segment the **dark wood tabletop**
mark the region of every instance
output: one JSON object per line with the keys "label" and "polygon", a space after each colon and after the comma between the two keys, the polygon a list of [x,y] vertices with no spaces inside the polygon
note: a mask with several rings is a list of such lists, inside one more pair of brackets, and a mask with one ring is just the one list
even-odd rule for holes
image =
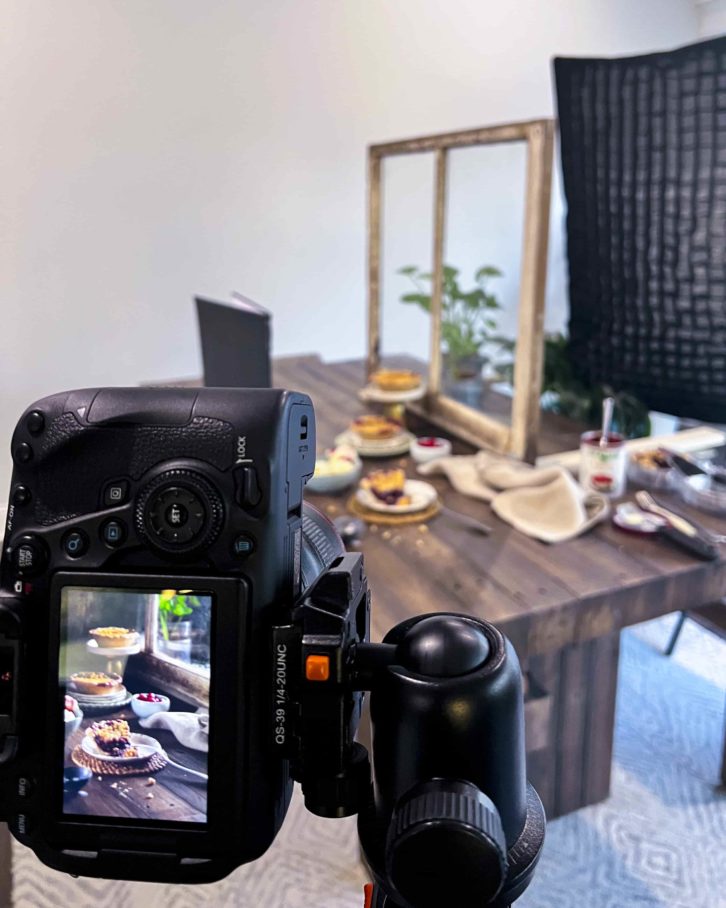
{"label": "dark wood tabletop", "polygon": [[[141,774],[119,776],[94,774],[81,792],[64,794],[65,810],[74,814],[132,819],[140,818],[170,822],[206,822],[206,782],[169,764],[162,769]],[[207,774],[207,754],[181,745],[170,731],[156,728],[148,729],[142,728],[134,714],[128,707],[98,716],[85,716],[79,729],[70,736],[65,749],[65,765],[73,765],[69,755],[81,741],[87,729],[95,722],[110,718],[127,720],[132,734],[139,733],[155,738],[173,763]]]}
{"label": "dark wood tabletop", "polygon": [[[489,538],[466,529],[444,516],[437,516],[427,526],[372,527],[361,544],[373,593],[373,637],[378,640],[390,626],[410,616],[414,602],[416,612],[450,610],[479,615],[500,625],[524,654],[539,654],[597,637],[626,626],[694,604],[716,600],[726,593],[726,545],[719,560],[707,563],[658,538],[642,538],[623,533],[607,521],[578,539],[550,546],[523,535],[495,516],[487,503],[458,494],[443,476],[427,478],[436,486],[446,506],[492,526]],[[366,381],[363,361],[324,363],[317,357],[293,357],[275,361],[275,384],[309,393],[316,408],[318,451],[330,446],[352,418],[367,410],[356,394]],[[579,427],[561,417],[543,413],[540,453],[550,453],[579,447]],[[671,494],[661,496],[717,533],[726,530],[726,520],[691,509]],[[345,512],[349,492],[334,496],[308,495],[308,500],[333,517]],[[400,463],[412,477],[416,469],[409,457],[364,460],[364,470]],[[473,453],[471,446],[453,439],[454,453]],[[431,429],[411,418],[409,427],[420,434]]]}

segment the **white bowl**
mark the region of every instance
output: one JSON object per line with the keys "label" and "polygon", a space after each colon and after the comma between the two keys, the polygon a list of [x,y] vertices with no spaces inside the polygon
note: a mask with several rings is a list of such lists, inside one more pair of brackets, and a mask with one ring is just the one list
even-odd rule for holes
{"label": "white bowl", "polygon": [[72,734],[80,728],[84,715],[79,706],[73,711],[73,718],[68,718],[69,714],[67,710],[64,709],[64,733],[66,742]]}
{"label": "white bowl", "polygon": [[[452,446],[450,441],[444,438],[425,436],[411,441],[410,452],[412,458],[416,463],[421,464],[450,455],[452,450]],[[427,445],[420,443],[424,441],[435,441],[437,445]]]}
{"label": "white bowl", "polygon": [[157,713],[169,711],[170,705],[170,701],[168,697],[158,694],[154,694],[161,698],[161,702],[152,702],[139,699],[140,694],[134,694],[131,700],[131,707],[134,713],[140,718],[147,718]]}
{"label": "white bowl", "polygon": [[[359,480],[362,470],[362,461],[353,447],[345,446],[343,450],[345,459],[337,461],[349,467],[343,471],[321,475],[315,475],[307,482],[306,489],[312,492],[322,494],[328,494],[341,491],[355,484]],[[341,453],[341,447],[326,452],[327,456],[323,455],[317,459],[319,465],[334,459],[329,456],[335,451]]]}

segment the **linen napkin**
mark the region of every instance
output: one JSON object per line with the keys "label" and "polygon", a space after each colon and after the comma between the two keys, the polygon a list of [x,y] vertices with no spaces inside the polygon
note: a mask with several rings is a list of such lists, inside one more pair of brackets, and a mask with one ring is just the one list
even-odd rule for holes
{"label": "linen napkin", "polygon": [[160,712],[139,720],[139,724],[146,729],[161,728],[170,731],[182,745],[191,749],[207,752],[209,747],[208,724],[208,713],[200,711],[199,713],[177,712]]}
{"label": "linen napkin", "polygon": [[481,451],[474,455],[445,457],[420,465],[417,470],[421,475],[445,474],[455,489],[465,495],[488,501],[497,515],[523,533],[548,543],[562,542],[580,535],[607,517],[610,512],[610,503],[604,495],[583,490],[568,472],[560,467],[535,468],[527,464],[485,451]]}

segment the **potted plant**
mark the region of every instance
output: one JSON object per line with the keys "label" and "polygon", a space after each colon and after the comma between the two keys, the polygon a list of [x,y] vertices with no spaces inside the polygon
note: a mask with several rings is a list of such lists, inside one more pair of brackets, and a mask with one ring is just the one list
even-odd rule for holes
{"label": "potted plant", "polygon": [[[490,265],[481,266],[474,274],[474,287],[464,290],[459,281],[460,270],[446,264],[443,268],[441,329],[444,352],[444,387],[447,392],[469,403],[479,403],[485,387],[485,372],[492,379],[501,365],[494,360],[504,352],[512,352],[515,342],[496,333],[497,325],[496,312],[502,308],[498,299],[490,290],[490,281],[503,275],[500,270]],[[416,291],[401,295],[401,303],[417,305],[429,314],[431,309],[433,275],[414,266],[405,266],[397,272],[411,279]]]}
{"label": "potted plant", "polygon": [[175,590],[163,590],[159,597],[158,614],[160,631],[168,649],[173,650],[184,649],[191,647],[192,629],[192,616],[195,608],[200,607],[201,603],[197,596]]}

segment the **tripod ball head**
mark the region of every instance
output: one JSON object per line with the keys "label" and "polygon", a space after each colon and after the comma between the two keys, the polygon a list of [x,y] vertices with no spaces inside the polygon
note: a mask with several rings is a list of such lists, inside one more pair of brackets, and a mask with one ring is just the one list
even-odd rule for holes
{"label": "tripod ball head", "polygon": [[379,674],[370,694],[373,784],[371,804],[359,814],[359,831],[364,852],[377,883],[394,905],[418,908],[451,905],[463,908],[510,905],[528,886],[544,840],[544,815],[541,803],[526,779],[522,682],[519,664],[512,646],[493,625],[462,615],[439,614],[415,618],[398,625],[384,638],[392,654],[386,671]]}

